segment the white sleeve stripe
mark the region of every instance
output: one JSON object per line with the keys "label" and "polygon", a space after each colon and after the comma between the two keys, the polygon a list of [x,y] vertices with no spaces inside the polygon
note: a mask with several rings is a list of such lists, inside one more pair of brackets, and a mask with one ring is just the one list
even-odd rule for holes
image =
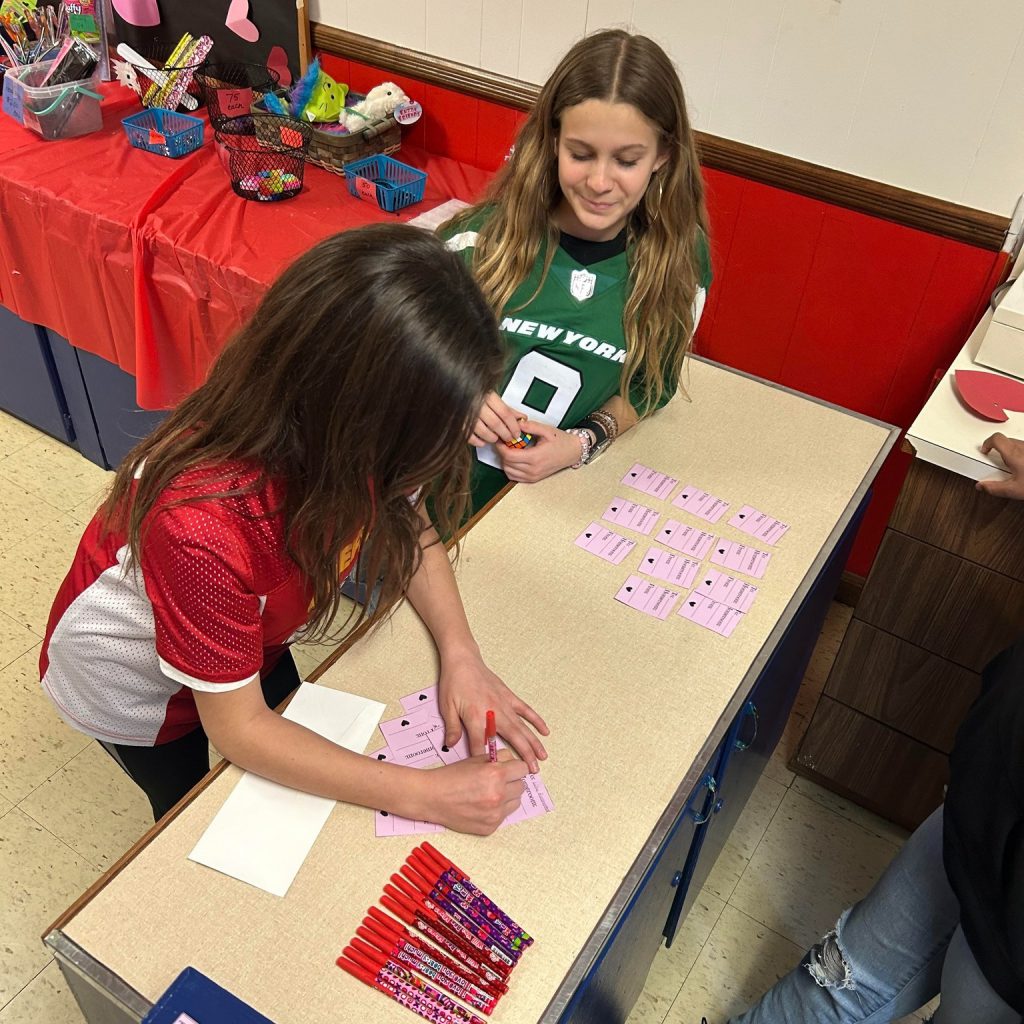
{"label": "white sleeve stripe", "polygon": [[705,288],[700,287],[695,296],[693,304],[693,317],[692,332],[695,333],[701,319],[703,311],[705,307],[707,292]]}
{"label": "white sleeve stripe", "polygon": [[218,683],[200,679],[188,675],[158,656],[159,665],[162,672],[171,679],[192,689],[207,692],[217,692],[228,691],[240,688],[254,681],[258,681],[260,677],[258,673],[237,681]]}
{"label": "white sleeve stripe", "polygon": [[466,248],[470,248],[475,247],[478,233],[474,231],[467,231],[458,233],[447,240],[445,244],[447,249],[454,252],[460,251]]}

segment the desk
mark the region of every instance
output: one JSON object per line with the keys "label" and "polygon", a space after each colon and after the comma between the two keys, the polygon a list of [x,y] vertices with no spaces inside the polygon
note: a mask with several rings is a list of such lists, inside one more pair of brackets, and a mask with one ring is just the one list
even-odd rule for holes
{"label": "desk", "polygon": [[424,201],[394,216],[349,195],[341,177],[312,166],[307,167],[302,195],[283,203],[248,202],[233,194],[207,129],[207,141],[197,152],[175,161],[130,148],[119,122],[139,108],[134,93],[115,85],[104,85],[103,129],[79,138],[49,144],[5,115],[0,117],[0,301],[24,321],[52,330],[79,348],[110,361],[137,378],[139,404],[146,409],[170,408],[200,383],[223,344],[251,314],[269,283],[297,256],[331,233],[384,219],[407,220],[451,197],[472,200],[482,191],[490,174],[449,159],[406,148],[398,156],[429,173]]}
{"label": "desk", "polygon": [[[778,737],[841,570],[843,552],[874,475],[895,440],[895,429],[696,359],[685,378],[692,402],[678,398],[585,469],[512,490],[468,532],[458,576],[472,624],[489,664],[545,715],[552,729],[544,775],[557,811],[483,839],[449,833],[431,838],[537,937],[492,1019],[497,1023],[622,1021],[637,997],[658,944],[682,915]],[[47,938],[91,1022],[137,1021],[183,966],[193,964],[280,1024],[371,1020],[408,1024],[410,1014],[337,970],[332,962],[413,843],[374,839],[371,812],[338,804],[285,899],[278,899],[188,861],[187,854],[239,778],[230,766],[195,793],[179,814],[133,851],[62,918]],[[611,599],[646,548],[616,568],[583,553],[572,541],[620,490],[622,475],[638,459],[737,503],[750,502],[793,525],[775,552],[754,609],[728,642],[679,618],[651,620]],[[376,697],[398,713],[397,697],[436,679],[433,646],[415,615],[405,607],[371,639],[357,644],[321,675],[320,683]],[[722,784],[722,768],[739,745],[748,761]],[[761,725],[743,716],[754,689]],[[716,796],[707,795],[705,780],[717,772]],[[722,521],[720,534],[742,538]]]}
{"label": "desk", "polygon": [[[864,589],[792,768],[908,829],[914,829],[941,803],[948,778],[948,757],[960,722],[979,692],[983,665],[1021,635],[1024,614],[1024,504],[977,492],[974,481],[1001,474],[998,456],[982,456],[979,445],[998,428],[1015,438],[1024,435],[1024,413],[1011,413],[1008,424],[988,422],[967,411],[955,392],[952,375],[956,369],[984,369],[972,360],[991,317],[989,312],[972,334],[906,434],[915,456]],[[873,758],[862,757],[869,746]]]}

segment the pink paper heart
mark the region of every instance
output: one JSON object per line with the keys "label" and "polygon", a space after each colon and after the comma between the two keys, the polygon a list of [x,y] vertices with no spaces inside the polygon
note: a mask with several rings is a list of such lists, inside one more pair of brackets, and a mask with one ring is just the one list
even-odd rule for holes
{"label": "pink paper heart", "polygon": [[234,33],[247,42],[254,43],[258,41],[260,34],[258,29],[249,17],[249,0],[231,0],[225,22],[226,26]]}
{"label": "pink paper heart", "polygon": [[958,370],[953,374],[956,387],[962,400],[969,410],[984,419],[996,422],[1004,422],[1008,420],[1006,410],[1024,413],[1024,382],[985,371],[965,370]]}
{"label": "pink paper heart", "polygon": [[149,27],[159,25],[162,20],[156,0],[113,0],[113,8],[121,18],[129,24],[141,27]]}

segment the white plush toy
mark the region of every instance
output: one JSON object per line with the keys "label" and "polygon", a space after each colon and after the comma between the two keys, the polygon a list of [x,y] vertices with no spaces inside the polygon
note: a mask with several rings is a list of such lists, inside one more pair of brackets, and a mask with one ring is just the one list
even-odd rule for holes
{"label": "white plush toy", "polygon": [[393,82],[384,82],[370,90],[364,98],[351,107],[343,107],[339,116],[339,123],[350,132],[355,132],[386,117],[399,105],[409,101],[408,96]]}

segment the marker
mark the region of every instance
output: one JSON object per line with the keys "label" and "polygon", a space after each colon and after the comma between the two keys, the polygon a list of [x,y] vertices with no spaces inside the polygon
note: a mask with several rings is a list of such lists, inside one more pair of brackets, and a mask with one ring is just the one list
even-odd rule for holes
{"label": "marker", "polygon": [[489,761],[493,763],[497,762],[496,728],[495,715],[493,710],[486,711],[486,724],[485,739]]}

